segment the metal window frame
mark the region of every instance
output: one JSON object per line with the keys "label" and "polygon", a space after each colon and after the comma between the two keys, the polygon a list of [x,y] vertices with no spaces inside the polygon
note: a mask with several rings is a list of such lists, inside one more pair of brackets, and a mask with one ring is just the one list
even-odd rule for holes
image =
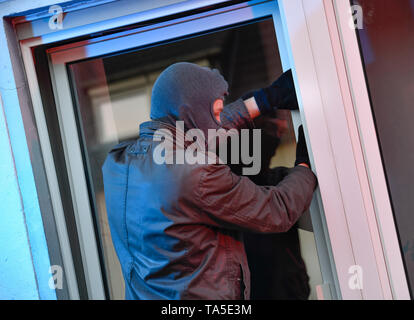
{"label": "metal window frame", "polygon": [[[371,183],[365,183],[369,176],[360,147],[367,148],[355,131],[355,124],[350,117],[342,73],[337,70],[338,64],[342,63],[333,39],[332,0],[281,0],[277,1],[252,1],[223,8],[211,12],[183,18],[175,24],[164,24],[146,31],[162,35],[162,30],[178,30],[185,24],[194,26],[180,32],[193,33],[197,28],[207,30],[214,26],[225,25],[224,21],[235,21],[235,13],[242,13],[237,19],[254,19],[264,15],[273,15],[278,41],[285,44],[279,48],[284,69],[292,65],[296,87],[298,91],[301,115],[309,148],[313,151],[312,166],[318,174],[320,191],[319,203],[326,213],[312,220],[319,230],[315,235],[324,279],[334,286],[333,298],[355,299],[378,299],[405,298],[401,273],[397,282],[395,274],[401,270],[392,267],[384,256],[390,254],[393,247],[381,242],[380,236],[389,239],[390,229],[384,237],[383,229],[378,229],[376,217],[378,205],[373,209],[369,207],[378,191]],[[68,62],[84,58],[87,51],[89,57],[104,53],[108,42],[121,44],[116,48],[136,47],[139,42],[123,41],[129,37],[136,37],[137,30],[131,30],[112,35],[99,37],[87,42],[73,43],[50,50],[51,73],[55,88],[65,89],[55,92],[60,111],[64,112],[66,124],[62,123],[62,135],[75,132],[73,106],[61,108],[65,98],[71,103],[69,83],[65,66]],[[115,11],[113,19],[83,25],[79,23],[72,29],[21,39],[20,43],[28,79],[35,79],[34,61],[31,51],[33,47],[65,40],[95,32],[161,17],[205,6],[207,1],[184,1],[179,3],[142,12],[137,7],[135,13],[125,16],[117,16]],[[35,81],[29,81],[31,95],[48,175],[68,281],[72,299],[78,297],[76,284],[65,227],[56,177],[38,85]],[[86,264],[89,281],[90,297],[94,299],[103,298],[102,280],[95,270],[100,270],[95,238],[90,240]],[[348,284],[349,279],[348,268],[353,265],[362,265],[364,272],[364,287],[359,290],[352,290]],[[83,169],[79,141],[72,138],[70,149],[66,146],[66,154],[76,155],[75,170]],[[90,215],[78,231],[87,237],[93,228]],[[85,173],[76,177],[86,189]],[[376,134],[368,126],[365,135]],[[208,1],[208,5],[230,1]],[[224,18],[214,20],[219,15]],[[334,26],[341,30],[343,26]],[[328,265],[324,271],[323,264]],[[20,34],[28,34],[20,30]]]}

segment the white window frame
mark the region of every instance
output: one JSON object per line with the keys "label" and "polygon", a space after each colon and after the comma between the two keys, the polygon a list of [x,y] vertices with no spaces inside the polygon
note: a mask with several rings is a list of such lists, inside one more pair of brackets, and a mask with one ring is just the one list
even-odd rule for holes
{"label": "white window frame", "polygon": [[[347,34],[338,7],[341,1],[337,0],[335,12],[332,0],[277,0],[271,1],[252,1],[177,20],[173,24],[165,23],[139,29],[139,37],[136,29],[54,48],[49,50],[52,81],[55,89],[57,107],[71,183],[78,231],[82,245],[82,257],[85,268],[89,296],[93,299],[104,299],[103,286],[96,241],[94,233],[79,139],[73,139],[73,134],[77,132],[65,63],[86,58],[85,51],[91,57],[108,53],[115,47],[119,50],[146,44],[150,41],[166,39],[173,32],[175,37],[269,15],[273,16],[284,70],[292,66],[308,146],[313,155],[311,162],[319,181],[320,195],[314,203],[324,208],[324,215],[312,216],[324,283],[330,284],[333,298],[354,299],[378,299],[409,298],[407,285],[394,226],[388,226],[386,230],[378,226],[391,221],[389,214],[379,201],[379,195],[389,195],[383,184],[378,187],[374,182],[381,182],[383,171],[378,172],[378,157],[367,157],[367,152],[378,147],[377,142],[371,145],[375,131],[372,125],[361,129],[362,118],[369,123],[366,106],[354,112],[354,104],[359,106],[360,101],[348,99],[354,87],[346,87],[348,74],[356,76],[348,68],[344,73],[346,60],[342,59],[342,44],[335,33],[341,30],[342,42]],[[130,15],[118,16],[114,7],[113,18],[82,24],[90,9],[84,9],[79,21],[75,21],[74,27],[51,33],[47,31],[42,37],[24,30],[30,26],[17,27],[27,75],[30,80],[36,79],[32,49],[37,46],[152,19],[226,1],[206,1],[185,1],[151,10],[141,11],[135,1]],[[49,182],[71,299],[79,298],[54,165],[39,88],[37,81],[28,81]],[[362,289],[352,289],[349,285],[350,275],[347,270],[353,265],[360,265],[364,273]],[[65,19],[76,18],[75,13],[69,12]],[[39,19],[31,24],[43,24]],[[344,46],[351,51],[356,48]],[[79,214],[84,209],[88,214]],[[356,39],[348,38],[350,43]]]}

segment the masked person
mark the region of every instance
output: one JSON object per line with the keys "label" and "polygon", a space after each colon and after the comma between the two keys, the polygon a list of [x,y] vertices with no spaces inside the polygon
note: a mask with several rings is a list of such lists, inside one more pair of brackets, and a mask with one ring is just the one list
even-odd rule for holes
{"label": "masked person", "polygon": [[[299,164],[276,186],[257,186],[250,179],[233,174],[226,164],[191,164],[187,162],[158,163],[154,155],[160,144],[169,142],[166,134],[162,141],[160,132],[171,131],[175,145],[174,160],[178,155],[178,150],[189,147],[176,142],[179,138],[195,129],[207,134],[209,129],[252,127],[252,117],[271,112],[279,108],[298,108],[290,72],[284,75],[269,87],[259,90],[245,100],[240,99],[223,108],[223,101],[228,89],[227,83],[218,71],[188,63],[177,63],[164,70],[154,84],[151,102],[151,121],[141,124],[138,140],[122,143],[111,150],[103,166],[104,185],[108,216],[113,243],[121,265],[126,287],[126,299],[250,299],[250,276],[241,233],[243,229],[263,233],[285,232],[290,229],[309,205],[316,185],[316,178],[306,164]],[[177,121],[182,121],[185,125],[177,127]]]}
{"label": "masked person", "polygon": [[[244,241],[251,277],[251,299],[256,300],[307,300],[310,294],[309,277],[301,253],[298,231],[297,226],[295,225],[286,232],[267,234],[248,232],[244,232]],[[287,130],[287,120],[270,117],[260,117],[255,120],[255,127],[261,129],[261,170],[259,174],[248,177],[258,185],[276,185],[288,175],[291,169],[284,167],[278,167],[270,169],[270,163],[278,148],[282,134]],[[302,127],[300,126],[298,132],[298,141],[296,149],[296,164],[301,163],[310,164]],[[242,164],[229,166],[235,174],[242,174]]]}

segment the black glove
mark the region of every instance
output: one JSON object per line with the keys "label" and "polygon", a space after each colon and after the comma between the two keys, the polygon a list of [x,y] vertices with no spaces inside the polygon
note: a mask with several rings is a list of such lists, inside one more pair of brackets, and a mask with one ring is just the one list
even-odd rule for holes
{"label": "black glove", "polygon": [[262,115],[268,114],[279,109],[298,110],[298,105],[291,69],[282,74],[271,86],[247,94],[242,97],[244,101],[254,96],[257,104]]}
{"label": "black glove", "polygon": [[306,144],[303,128],[302,124],[298,129],[298,140],[296,150],[296,157],[295,166],[296,166],[302,163],[306,163],[310,168],[310,162]]}

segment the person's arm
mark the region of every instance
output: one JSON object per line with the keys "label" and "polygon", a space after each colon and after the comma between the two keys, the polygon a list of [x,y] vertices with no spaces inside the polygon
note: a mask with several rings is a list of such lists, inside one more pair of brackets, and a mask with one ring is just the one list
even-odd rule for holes
{"label": "person's arm", "polygon": [[300,127],[298,137],[295,168],[279,172],[270,170],[268,178],[268,186],[258,186],[248,178],[235,175],[227,165],[213,165],[205,167],[200,167],[201,174],[192,176],[198,178],[189,185],[194,186],[196,203],[201,208],[200,212],[205,212],[201,216],[204,223],[231,228],[239,228],[257,232],[284,232],[294,225],[299,218],[309,207],[316,184],[316,177],[309,168],[309,159],[302,126]]}
{"label": "person's arm", "polygon": [[253,119],[261,115],[271,114],[279,109],[298,110],[298,104],[291,70],[288,70],[268,87],[247,93],[240,99],[225,106],[220,116],[220,121],[225,129],[230,129],[234,128],[238,129],[245,128],[251,128]]}
{"label": "person's arm", "polygon": [[200,209],[200,222],[216,226],[246,230],[263,233],[270,233],[285,232],[293,226],[302,214],[309,207],[316,184],[316,178],[310,169],[300,166],[295,167],[277,186],[258,186],[246,177],[239,176],[232,173],[227,165],[211,165],[203,167],[200,180],[195,190],[195,203]]}

